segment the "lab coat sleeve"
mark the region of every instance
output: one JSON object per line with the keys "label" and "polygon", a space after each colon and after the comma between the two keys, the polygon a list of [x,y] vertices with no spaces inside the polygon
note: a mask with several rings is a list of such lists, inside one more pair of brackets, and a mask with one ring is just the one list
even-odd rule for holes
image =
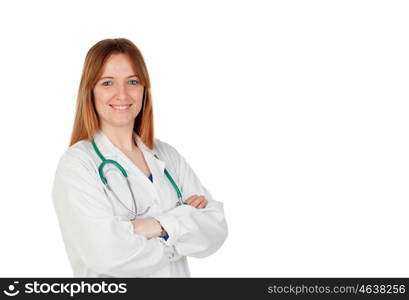
{"label": "lab coat sleeve", "polygon": [[223,203],[215,200],[207,189],[201,183],[198,177],[186,161],[184,157],[177,152],[174,148],[165,142],[159,141],[161,149],[166,148],[164,156],[166,162],[176,174],[176,177],[182,191],[184,201],[192,195],[204,195],[208,202],[207,208],[198,209],[188,205],[182,205],[174,208],[160,215],[155,216],[159,221],[168,233],[169,237],[166,243],[175,247],[179,255],[188,256],[199,258],[208,256],[216,252],[222,245],[226,239],[228,234],[228,229],[224,213]]}
{"label": "lab coat sleeve", "polygon": [[129,221],[121,221],[115,217],[105,193],[97,172],[91,167],[89,162],[80,157],[66,153],[61,159],[55,175],[52,193],[54,206],[66,246],[67,251],[75,251],[86,265],[95,272],[99,274],[117,277],[143,277],[163,268],[171,261],[172,253],[171,249],[157,238],[149,240],[142,236],[133,233],[133,224]]}

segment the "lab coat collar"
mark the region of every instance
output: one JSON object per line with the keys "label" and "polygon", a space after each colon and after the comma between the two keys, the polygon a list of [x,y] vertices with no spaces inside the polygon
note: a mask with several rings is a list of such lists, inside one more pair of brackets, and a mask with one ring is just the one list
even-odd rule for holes
{"label": "lab coat collar", "polygon": [[[96,143],[102,154],[106,159],[113,159],[115,160],[119,158],[123,158],[129,162],[128,158],[119,148],[115,146],[105,134],[99,129],[98,129],[94,136],[95,143]],[[158,154],[155,148],[151,149],[145,144],[137,133],[133,131],[133,136],[136,144],[141,151],[143,152],[144,156],[150,168],[155,160],[162,172],[165,168],[165,163],[161,159],[155,158]]]}

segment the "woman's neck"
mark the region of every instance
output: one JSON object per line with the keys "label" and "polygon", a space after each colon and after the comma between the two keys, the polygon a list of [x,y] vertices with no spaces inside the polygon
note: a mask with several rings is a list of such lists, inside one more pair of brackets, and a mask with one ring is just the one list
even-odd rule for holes
{"label": "woman's neck", "polygon": [[119,127],[105,126],[101,125],[101,130],[109,139],[114,145],[120,149],[125,152],[131,152],[137,148],[137,147],[134,140],[133,133],[133,126],[131,127]]}

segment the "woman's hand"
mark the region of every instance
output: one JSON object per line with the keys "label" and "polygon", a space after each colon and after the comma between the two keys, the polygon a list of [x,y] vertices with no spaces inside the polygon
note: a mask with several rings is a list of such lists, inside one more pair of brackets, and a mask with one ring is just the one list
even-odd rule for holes
{"label": "woman's hand", "polygon": [[146,218],[136,219],[131,221],[133,225],[134,229],[134,233],[137,234],[144,236],[148,239],[155,238],[160,236],[162,232],[162,229],[160,224],[158,220],[152,217],[148,217]]}
{"label": "woman's hand", "polygon": [[192,195],[184,202],[185,204],[190,205],[198,209],[204,208],[206,207],[208,202],[204,196],[198,195]]}

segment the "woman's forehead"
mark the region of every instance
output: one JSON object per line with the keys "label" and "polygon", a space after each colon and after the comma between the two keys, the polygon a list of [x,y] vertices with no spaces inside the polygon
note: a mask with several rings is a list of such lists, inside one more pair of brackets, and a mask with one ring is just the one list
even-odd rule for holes
{"label": "woman's forehead", "polygon": [[105,76],[110,77],[122,77],[126,78],[132,75],[137,75],[137,73],[135,69],[134,71],[133,65],[130,58],[127,55],[123,54],[114,54],[109,57],[104,64],[103,68],[102,69],[101,77]]}

